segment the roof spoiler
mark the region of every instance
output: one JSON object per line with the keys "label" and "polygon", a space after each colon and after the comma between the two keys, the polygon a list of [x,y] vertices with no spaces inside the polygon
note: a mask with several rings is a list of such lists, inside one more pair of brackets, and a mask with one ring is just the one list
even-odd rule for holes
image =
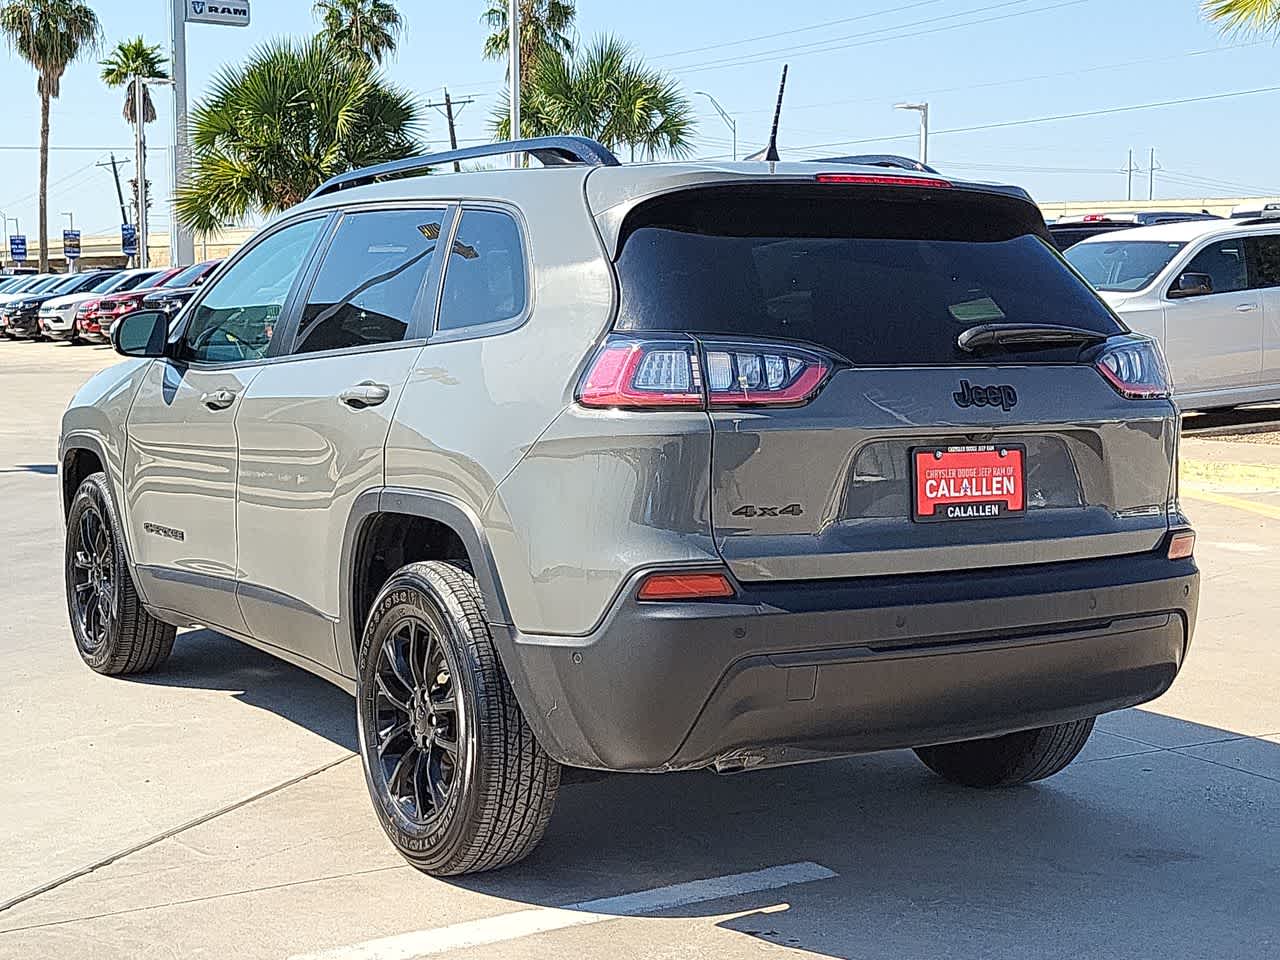
{"label": "roof spoiler", "polygon": [[869,154],[827,158],[813,161],[820,163],[834,163],[856,165],[888,167],[938,175],[937,169],[919,161],[898,155],[884,154]]}

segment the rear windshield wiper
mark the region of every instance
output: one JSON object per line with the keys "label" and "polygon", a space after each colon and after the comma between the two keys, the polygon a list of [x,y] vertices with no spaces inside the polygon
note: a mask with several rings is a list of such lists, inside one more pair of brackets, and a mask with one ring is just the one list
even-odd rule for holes
{"label": "rear windshield wiper", "polygon": [[961,333],[956,340],[959,348],[967,352],[976,352],[989,349],[1008,349],[1020,347],[1043,348],[1076,345],[1084,346],[1101,342],[1109,338],[1107,334],[1085,328],[1065,325],[1026,323],[993,323],[974,326]]}

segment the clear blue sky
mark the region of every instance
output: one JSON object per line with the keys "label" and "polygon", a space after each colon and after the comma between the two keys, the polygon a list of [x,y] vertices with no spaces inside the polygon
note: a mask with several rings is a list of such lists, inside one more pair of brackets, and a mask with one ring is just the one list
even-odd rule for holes
{"label": "clear blue sky", "polygon": [[[890,109],[899,100],[928,98],[932,108],[931,162],[945,171],[971,177],[1018,182],[1040,199],[1124,199],[1127,150],[1145,171],[1149,147],[1158,150],[1157,198],[1279,193],[1280,91],[1074,119],[947,133],[955,129],[1280,86],[1280,50],[1272,43],[1226,38],[1200,18],[1196,0],[819,0],[797,3],[738,0],[650,0],[639,4],[578,0],[580,36],[613,31],[692,91],[709,90],[738,119],[741,150],[757,149],[765,138],[782,62],[791,64],[780,142],[784,158],[873,151],[915,153],[916,116]],[[94,61],[71,67],[52,112],[50,232],[61,230],[68,210],[86,234],[116,230],[119,216],[108,172],[94,167],[113,146],[121,157],[131,157],[132,132],[120,115],[122,94],[101,87]],[[487,119],[502,86],[504,67],[481,59],[483,0],[401,0],[408,29],[390,76],[425,100],[438,99],[445,84],[456,98],[477,97],[460,115],[460,138],[487,139]],[[31,236],[36,228],[38,113],[34,74],[8,50],[0,56],[3,122],[0,143],[0,208]],[[197,100],[216,70],[271,37],[313,30],[309,0],[253,0],[254,25],[246,29],[194,25],[188,28],[190,95]],[[167,46],[167,0],[95,0],[108,44],[138,33]],[[729,132],[702,97],[694,97],[700,122],[696,156],[728,156]],[[166,227],[169,186],[167,155],[151,153],[155,229]],[[162,117],[148,129],[156,147],[168,139],[170,93],[163,87],[154,92]],[[437,145],[446,135],[443,119],[431,111],[428,137]],[[1146,175],[1137,176],[1134,194],[1145,196]]]}

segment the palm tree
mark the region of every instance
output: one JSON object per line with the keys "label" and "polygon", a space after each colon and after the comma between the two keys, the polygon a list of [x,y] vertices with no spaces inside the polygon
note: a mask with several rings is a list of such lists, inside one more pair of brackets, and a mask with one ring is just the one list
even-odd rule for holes
{"label": "palm tree", "polygon": [[[586,135],[615,150],[626,148],[634,160],[637,154],[650,159],[660,155],[683,156],[690,151],[694,122],[692,107],[676,82],[634,57],[629,46],[615,37],[602,36],[571,57],[545,56],[539,59],[527,85],[522,86],[521,135],[527,137],[561,134]],[[496,139],[509,139],[510,131],[508,102],[503,98],[490,119]]]}
{"label": "palm tree", "polygon": [[1206,17],[1211,20],[1221,23],[1224,29],[1229,31],[1240,30],[1280,34],[1280,0],[1204,0],[1202,8]]}
{"label": "palm tree", "polygon": [[380,65],[386,57],[394,51],[403,28],[403,18],[391,0],[316,0],[313,10],[322,21],[327,38],[349,57]]}
{"label": "palm tree", "polygon": [[37,89],[41,104],[41,119],[39,177],[39,265],[42,272],[48,271],[47,235],[48,231],[47,201],[50,118],[51,100],[59,97],[61,79],[68,65],[97,47],[102,31],[94,11],[78,0],[12,0],[0,7],[0,27],[15,51],[35,69],[38,75]]}
{"label": "palm tree", "polygon": [[[99,63],[102,68],[101,79],[110,88],[125,88],[123,116],[130,125],[135,124],[137,115],[134,101],[136,85],[133,80],[137,77],[168,79],[166,67],[168,61],[161,53],[160,45],[147,45],[143,37],[139,36],[135,38],[118,42],[106,59]],[[156,111],[148,89],[143,85],[143,123],[152,123],[156,118]]]}
{"label": "palm tree", "polygon": [[[573,25],[576,17],[576,6],[573,0],[520,0],[520,78],[522,86],[530,81],[536,62],[544,51],[550,51],[562,57],[569,57],[574,49]],[[489,0],[487,9],[480,19],[492,30],[485,42],[483,52],[485,59],[498,60],[508,57],[509,41],[508,0]]]}
{"label": "palm tree", "polygon": [[180,222],[198,231],[210,231],[254,212],[274,214],[299,202],[324,180],[339,172],[414,155],[419,149],[420,107],[408,93],[390,83],[367,62],[350,59],[335,52],[323,35],[300,41],[276,40],[257,49],[242,63],[226,66],[215,78],[209,94],[191,113],[192,163],[189,184],[178,191],[174,206]]}

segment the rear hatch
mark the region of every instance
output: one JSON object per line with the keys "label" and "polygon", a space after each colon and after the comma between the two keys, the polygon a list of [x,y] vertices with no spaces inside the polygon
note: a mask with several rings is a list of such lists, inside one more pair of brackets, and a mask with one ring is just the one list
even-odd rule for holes
{"label": "rear hatch", "polygon": [[[742,580],[855,577],[996,567],[1135,553],[1155,548],[1167,533],[1178,425],[1170,402],[1125,387],[1161,365],[1156,347],[1134,343],[1119,322],[1050,247],[1036,207],[1012,196],[961,188],[784,182],[684,190],[646,203],[628,215],[616,264],[621,294],[613,339],[691,341],[692,386],[704,384],[713,431],[710,510],[717,548]],[[993,342],[974,335],[962,349],[961,334],[986,325],[1001,331],[1018,324],[1073,327],[1071,342]],[[658,377],[667,367],[645,361],[635,377]]]}

